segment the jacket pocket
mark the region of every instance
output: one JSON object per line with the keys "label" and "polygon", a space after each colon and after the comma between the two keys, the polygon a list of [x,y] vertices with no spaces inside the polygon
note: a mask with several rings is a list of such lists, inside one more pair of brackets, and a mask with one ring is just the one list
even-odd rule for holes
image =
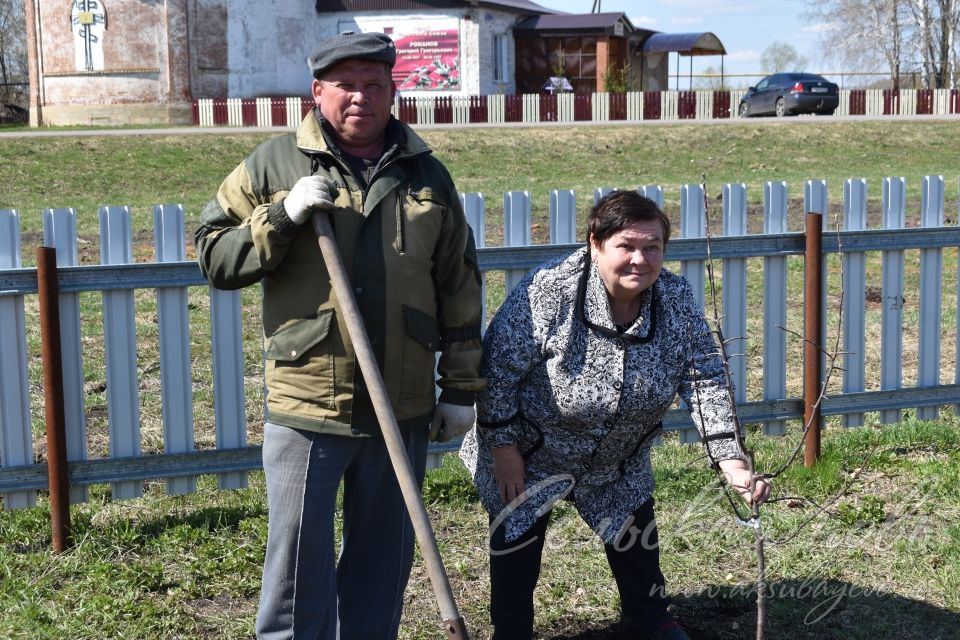
{"label": "jacket pocket", "polygon": [[435,371],[436,363],[435,352],[439,349],[440,337],[436,321],[433,316],[415,308],[404,305],[403,311],[405,330],[400,398],[401,402],[411,402],[431,400],[435,394]]}
{"label": "jacket pocket", "polygon": [[265,357],[270,360],[293,362],[302,358],[309,350],[327,337],[329,333],[333,311],[327,310],[319,313],[314,317],[297,320],[279,330],[269,339]]}
{"label": "jacket pocket", "polygon": [[335,409],[335,379],[333,310],[323,310],[315,316],[290,322],[267,339],[265,347],[265,375],[270,410],[291,415],[300,415],[311,406],[329,410]]}

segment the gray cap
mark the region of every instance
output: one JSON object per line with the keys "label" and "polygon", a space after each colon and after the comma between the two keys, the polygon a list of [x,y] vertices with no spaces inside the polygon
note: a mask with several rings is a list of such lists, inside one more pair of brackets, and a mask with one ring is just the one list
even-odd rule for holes
{"label": "gray cap", "polygon": [[313,76],[317,78],[324,72],[336,64],[348,59],[361,59],[386,63],[391,69],[396,61],[396,46],[390,37],[382,33],[356,33],[348,31],[332,37],[322,42],[318,47],[306,60]]}

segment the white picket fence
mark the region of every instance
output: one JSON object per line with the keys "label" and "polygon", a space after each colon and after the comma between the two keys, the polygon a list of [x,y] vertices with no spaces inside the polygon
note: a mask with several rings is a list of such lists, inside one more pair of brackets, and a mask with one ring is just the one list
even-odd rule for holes
{"label": "white picket fence", "polygon": [[[571,123],[579,121],[603,122],[657,120],[666,121],[738,118],[739,103],[746,90],[697,91],[679,91],[575,94],[465,95],[399,96],[393,106],[393,115],[410,124],[497,124],[509,122],[531,124],[545,122]],[[194,102],[194,124],[207,127],[222,126],[295,127],[314,103],[310,97],[201,99]],[[960,115],[960,91],[953,89],[919,90],[841,90],[836,116],[860,115],[869,116],[926,114],[941,115]]]}
{"label": "white picket fence", "polygon": [[[129,207],[100,208],[101,265],[77,266],[76,212],[70,208],[43,211],[44,244],[57,248],[66,421],[72,502],[86,500],[86,485],[110,482],[116,499],[140,496],[144,478],[167,478],[167,491],[176,495],[193,491],[196,474],[217,473],[221,489],[244,487],[247,472],[260,467],[260,448],[247,445],[240,293],[207,288],[196,264],[185,260],[184,211],[179,205],[159,205],[154,208],[155,263],[133,263],[131,218]],[[945,180],[941,175],[923,178],[919,228],[904,228],[907,208],[905,179],[887,177],[882,183],[883,228],[866,230],[867,181],[853,178],[843,183],[843,232],[824,234],[824,251],[843,251],[843,392],[825,399],[824,415],[843,415],[847,426],[861,425],[864,412],[880,412],[883,423],[899,421],[902,409],[915,408],[919,418],[936,418],[939,405],[960,406],[960,365],[951,383],[941,383],[941,334],[957,333],[957,326],[941,327],[943,249],[960,247],[960,227],[944,226]],[[803,251],[803,234],[787,230],[788,184],[768,181],[763,190],[764,234],[747,234],[747,192],[744,184],[726,184],[722,191],[722,235],[711,238],[712,257],[722,265],[724,334],[733,338],[730,353],[746,353],[746,341],[763,340],[762,400],[746,401],[747,358],[732,358],[732,373],[743,422],[762,423],[767,434],[783,433],[784,421],[802,416],[802,400],[787,397],[787,304],[800,304],[788,296],[787,259]],[[21,267],[20,216],[14,209],[0,211],[0,435],[0,492],[5,509],[33,506],[37,491],[46,487],[46,464],[34,464],[30,398],[39,391],[31,386],[26,333],[25,298],[37,292],[36,270]],[[577,247],[576,194],[570,189],[549,193],[550,245],[531,245],[532,209],[529,191],[503,194],[504,247],[485,246],[485,196],[478,193],[463,194],[462,199],[478,245],[481,271],[505,271],[507,289],[514,287],[528,269]],[[84,291],[101,291],[109,433],[109,458],[88,459],[79,296]],[[140,404],[137,357],[134,290],[156,289],[164,448],[161,454],[141,455]],[[216,449],[195,450],[187,293],[190,286],[209,289]],[[706,252],[704,194],[700,184],[680,186],[680,224],[667,252],[704,302]],[[903,388],[904,250],[920,249],[918,295],[919,320],[916,386]],[[867,371],[864,296],[867,252],[882,253],[882,315],[880,371]],[[747,258],[763,258],[763,336],[748,336],[746,318],[759,310],[747,307]],[[804,211],[829,211],[827,183],[813,180],[803,183]],[[697,439],[688,414],[678,409],[668,412],[663,424],[689,442]],[[641,192],[662,204],[661,186],[639,186]],[[434,461],[457,445],[432,446]],[[594,202],[612,189],[597,188]],[[960,340],[955,361],[960,364]]]}

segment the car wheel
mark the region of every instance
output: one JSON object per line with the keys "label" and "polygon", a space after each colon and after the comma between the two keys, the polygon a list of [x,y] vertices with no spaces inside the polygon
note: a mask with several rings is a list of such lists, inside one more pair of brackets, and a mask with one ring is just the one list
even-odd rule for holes
{"label": "car wheel", "polygon": [[738,110],[739,117],[749,117],[749,107],[747,103],[744,102],[739,105],[739,112]]}
{"label": "car wheel", "polygon": [[783,98],[778,98],[775,104],[775,112],[777,117],[782,117],[786,115],[786,109],[785,104]]}

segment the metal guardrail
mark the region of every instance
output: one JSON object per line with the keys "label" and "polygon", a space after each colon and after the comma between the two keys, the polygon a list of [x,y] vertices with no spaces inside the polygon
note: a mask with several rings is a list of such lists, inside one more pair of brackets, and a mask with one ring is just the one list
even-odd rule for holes
{"label": "metal guardrail", "polygon": [[[207,285],[195,261],[163,263],[140,263],[125,265],[94,265],[59,268],[58,283],[61,292],[77,292],[196,286]],[[823,237],[823,251],[827,253],[947,248],[960,246],[960,227],[940,227],[885,230],[826,232]],[[765,257],[803,254],[803,233],[794,233],[714,237],[710,239],[711,254],[715,259]],[[569,254],[582,244],[560,244],[556,245],[530,245],[518,247],[490,247],[478,249],[478,261],[481,271],[515,270],[530,269],[554,258]],[[16,296],[37,293],[36,270],[32,268],[0,270],[0,296]],[[671,241],[665,258],[669,261],[706,260],[707,256],[707,239],[675,239]]]}

